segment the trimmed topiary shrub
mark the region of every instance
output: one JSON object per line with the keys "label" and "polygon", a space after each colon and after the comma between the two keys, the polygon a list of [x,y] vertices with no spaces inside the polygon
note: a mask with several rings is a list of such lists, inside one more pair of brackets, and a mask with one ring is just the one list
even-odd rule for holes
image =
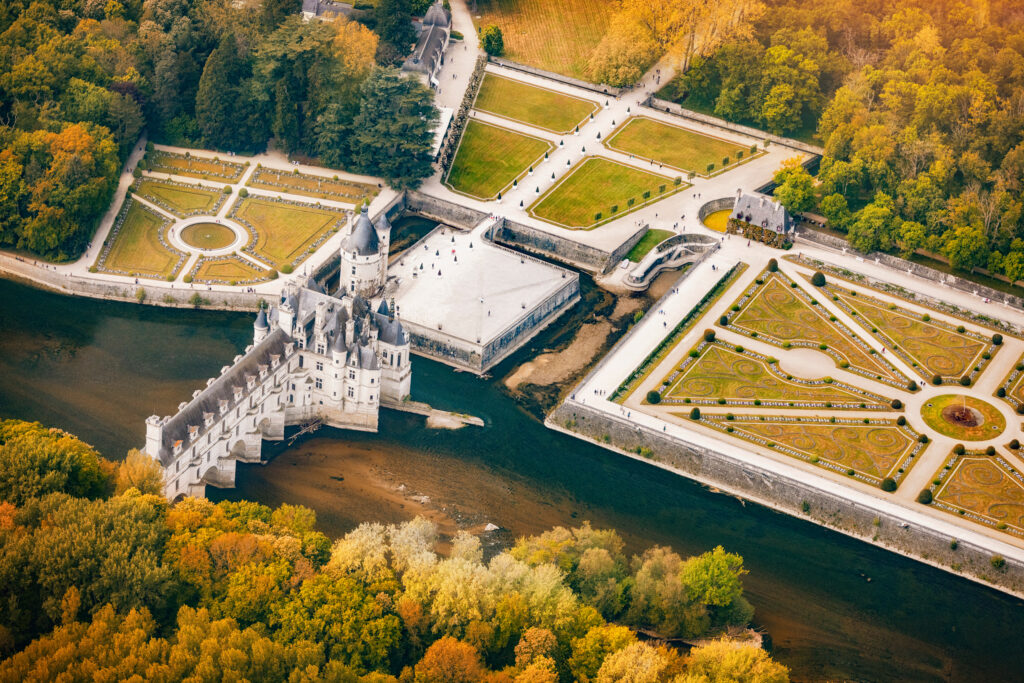
{"label": "trimmed topiary shrub", "polygon": [[933,498],[931,490],[926,488],[919,493],[917,497],[917,502],[921,503],[926,505],[932,502]]}
{"label": "trimmed topiary shrub", "polygon": [[1004,387],[999,387],[996,391],[996,396],[1000,398],[1004,398],[1006,395],[1006,391]]}
{"label": "trimmed topiary shrub", "polygon": [[716,333],[712,330],[709,329],[704,332],[703,337],[704,341],[709,343],[715,341]]}
{"label": "trimmed topiary shrub", "polygon": [[881,481],[880,487],[883,491],[892,492],[897,489],[897,484],[895,480],[890,477],[886,477]]}
{"label": "trimmed topiary shrub", "polygon": [[929,441],[928,435],[924,434],[920,434],[918,438],[918,441],[923,444],[927,444]]}
{"label": "trimmed topiary shrub", "polygon": [[728,325],[729,321],[728,316],[724,315],[720,317],[719,324],[724,327]]}
{"label": "trimmed topiary shrub", "polygon": [[812,275],[811,282],[812,285],[818,287],[823,287],[826,283],[826,279],[823,273],[817,271]]}
{"label": "trimmed topiary shrub", "polygon": [[964,444],[958,442],[953,448],[953,453],[957,455],[963,455],[966,451]]}
{"label": "trimmed topiary shrub", "polygon": [[1011,440],[1009,444],[1009,448],[1013,450],[1017,450],[1020,448],[1020,444],[1019,440],[1015,438]]}
{"label": "trimmed topiary shrub", "polygon": [[902,407],[902,402],[898,399],[893,399],[891,402],[891,407],[894,409],[901,409]]}
{"label": "trimmed topiary shrub", "polygon": [[911,381],[908,385],[907,387],[908,391],[915,392],[917,391],[919,387],[918,386],[916,382],[917,381]]}
{"label": "trimmed topiary shrub", "polygon": [[965,375],[960,378],[959,383],[963,386],[970,386],[971,384],[971,378],[967,375]]}
{"label": "trimmed topiary shrub", "polygon": [[223,194],[228,195],[232,194],[232,188],[229,186],[224,186],[223,190]]}
{"label": "trimmed topiary shrub", "polygon": [[280,272],[284,274],[291,274],[294,270],[293,266],[290,264],[285,264],[280,268]]}
{"label": "trimmed topiary shrub", "polygon": [[990,445],[990,446],[986,447],[985,451],[985,455],[992,456],[996,454],[996,450],[994,446]]}
{"label": "trimmed topiary shrub", "polygon": [[249,193],[247,189],[247,188],[242,187],[239,191],[239,196],[243,198],[249,197]]}
{"label": "trimmed topiary shrub", "polygon": [[661,399],[661,395],[658,391],[652,390],[647,393],[646,399],[649,404],[656,404],[660,403]]}
{"label": "trimmed topiary shrub", "polygon": [[695,407],[691,409],[689,416],[691,420],[700,420],[701,416],[700,408]]}
{"label": "trimmed topiary shrub", "polygon": [[992,343],[997,346],[1001,345],[1003,341],[1003,338],[1001,334],[997,333],[992,335]]}
{"label": "trimmed topiary shrub", "polygon": [[906,425],[906,420],[905,416],[902,416],[902,415],[897,418],[896,423],[898,426],[902,426]]}
{"label": "trimmed topiary shrub", "polygon": [[942,383],[942,378],[939,374],[935,374],[931,380],[933,385],[941,385]]}
{"label": "trimmed topiary shrub", "polygon": [[272,280],[277,279],[279,276],[277,269],[273,269],[268,272],[268,278]]}

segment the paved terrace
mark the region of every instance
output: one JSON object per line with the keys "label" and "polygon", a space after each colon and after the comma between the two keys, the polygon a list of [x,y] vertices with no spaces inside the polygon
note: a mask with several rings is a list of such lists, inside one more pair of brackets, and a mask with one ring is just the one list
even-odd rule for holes
{"label": "paved terrace", "polygon": [[488,217],[469,233],[441,225],[400,256],[389,268],[389,278],[397,277],[398,286],[394,294],[398,314],[403,321],[432,330],[438,330],[474,345],[485,345],[526,316],[566,284],[568,271],[534,258],[523,256],[488,241],[484,235],[496,219]]}

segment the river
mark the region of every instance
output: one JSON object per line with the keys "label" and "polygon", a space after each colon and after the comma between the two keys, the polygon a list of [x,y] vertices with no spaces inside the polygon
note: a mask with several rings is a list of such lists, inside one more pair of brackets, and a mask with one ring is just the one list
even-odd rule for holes
{"label": "river", "polygon": [[[385,411],[378,435],[325,430],[290,448],[266,448],[277,455],[268,466],[240,466],[238,490],[216,493],[216,497],[244,497],[271,504],[286,501],[313,506],[323,530],[335,536],[364,520],[395,521],[423,512],[444,523],[475,526],[491,521],[504,529],[494,535],[501,542],[559,524],[591,523],[618,528],[633,552],[653,544],[668,544],[685,556],[720,545],[745,557],[747,596],[756,609],[755,621],[773,637],[775,657],[792,668],[794,680],[1020,680],[1024,657],[1017,628],[1024,623],[1024,602],[798,519],[710,491],[696,483],[548,430],[499,389],[499,380],[486,381],[416,357],[414,364],[414,399],[482,416],[488,426],[454,431],[426,429],[422,418]],[[63,297],[0,279],[0,416],[36,420],[74,432],[115,460],[142,443],[146,416],[169,413],[251,341],[251,317],[219,312],[171,310]]]}

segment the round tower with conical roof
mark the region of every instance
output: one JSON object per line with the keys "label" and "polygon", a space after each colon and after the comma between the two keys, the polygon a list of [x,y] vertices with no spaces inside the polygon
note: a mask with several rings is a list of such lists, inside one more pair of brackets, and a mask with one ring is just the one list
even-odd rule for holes
{"label": "round tower with conical roof", "polygon": [[[352,222],[350,231],[342,243],[340,255],[341,259],[340,282],[341,292],[350,295],[359,295],[365,298],[377,296],[383,289],[386,278],[387,256],[390,228],[388,223],[382,235],[373,224],[368,215],[368,208],[365,204]],[[381,220],[386,223],[386,218]]]}

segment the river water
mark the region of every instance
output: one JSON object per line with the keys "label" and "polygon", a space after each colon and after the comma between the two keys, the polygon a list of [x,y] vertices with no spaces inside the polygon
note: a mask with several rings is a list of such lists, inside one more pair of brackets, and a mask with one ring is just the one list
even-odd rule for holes
{"label": "river water", "polygon": [[[592,523],[619,529],[633,552],[653,544],[669,544],[685,556],[720,544],[745,557],[747,595],[757,611],[755,621],[773,637],[776,657],[792,668],[795,680],[1020,680],[1024,666],[1020,629],[1024,622],[1024,602],[800,520],[711,491],[696,483],[549,430],[498,389],[498,380],[485,381],[419,358],[414,360],[414,398],[483,417],[488,426],[454,431],[426,429],[422,418],[384,411],[379,435],[324,430],[290,448],[265,449],[277,454],[270,465],[239,467],[239,488],[217,497],[245,497],[271,504],[287,501],[313,506],[324,531],[336,535],[365,520],[394,521],[422,512],[463,525],[499,524],[504,540],[559,524]],[[251,317],[219,312],[168,310],[63,297],[0,280],[0,416],[36,420],[74,432],[114,459],[142,443],[146,416],[169,413],[251,341]]]}

